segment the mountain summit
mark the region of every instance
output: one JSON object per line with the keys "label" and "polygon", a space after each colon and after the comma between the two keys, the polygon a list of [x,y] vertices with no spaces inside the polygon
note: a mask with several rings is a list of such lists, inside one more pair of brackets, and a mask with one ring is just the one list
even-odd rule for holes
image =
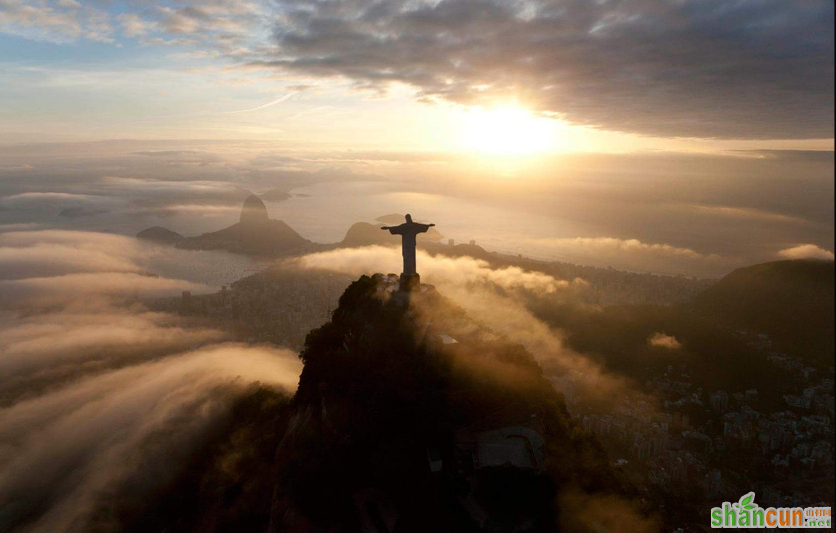
{"label": "mountain summit", "polygon": [[243,204],[240,216],[240,224],[251,225],[263,223],[269,221],[268,211],[263,201],[257,196],[257,195],[253,194],[246,198]]}
{"label": "mountain summit", "polygon": [[137,237],[173,244],[180,248],[194,250],[222,250],[251,255],[281,256],[314,251],[321,247],[304,238],[283,221],[270,219],[265,203],[256,195],[252,194],[243,201],[239,222],[220,230],[193,237],[183,237],[164,228],[158,227],[150,228],[139,233]]}
{"label": "mountain summit", "polygon": [[270,219],[265,204],[257,195],[251,195],[244,200],[241,212],[239,222],[221,230],[183,239],[176,246],[186,249],[212,250],[217,249],[254,255],[284,255],[309,251],[316,245],[305,239],[283,221]]}
{"label": "mountain summit", "polygon": [[474,323],[464,312],[426,284],[409,293],[399,291],[397,275],[362,277],[345,291],[331,321],[309,333],[300,358],[305,362],[286,428],[277,450],[276,481],[269,531],[469,532],[486,531],[554,531],[565,518],[559,502],[567,492],[591,498],[623,492],[598,444],[571,422],[562,398],[543,376],[540,366],[525,349]]}

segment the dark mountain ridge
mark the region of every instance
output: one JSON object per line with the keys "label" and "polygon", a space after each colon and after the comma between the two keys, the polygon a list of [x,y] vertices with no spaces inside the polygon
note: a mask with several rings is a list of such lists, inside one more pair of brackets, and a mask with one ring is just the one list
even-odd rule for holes
{"label": "dark mountain ridge", "polygon": [[[769,356],[788,357],[798,362],[800,368],[809,366],[832,375],[834,360],[834,265],[833,261],[791,260],[760,264],[736,270],[689,301],[675,305],[625,305],[590,307],[544,301],[532,303],[536,315],[550,325],[564,331],[568,345],[598,362],[610,371],[642,383],[666,372],[669,366],[688,365],[692,383],[708,391],[724,390],[732,393],[757,388],[763,409],[778,409],[785,404],[784,395],[797,392],[787,373],[780,365],[769,361]],[[656,347],[648,341],[655,334],[666,334],[677,341],[678,347]]]}
{"label": "dark mountain ridge", "polygon": [[690,307],[697,313],[714,318],[731,326],[766,334],[784,351],[800,355],[819,365],[832,365],[834,350],[834,262],[821,260],[786,260],[760,264],[738,269],[730,273],[695,299]]}
{"label": "dark mountain ridge", "polygon": [[[600,446],[571,422],[562,398],[543,376],[539,365],[527,351],[474,324],[465,313],[428,286],[409,294],[398,291],[395,276],[361,277],[345,291],[331,321],[310,333],[300,357],[305,364],[294,400],[291,421],[277,452],[278,483],[275,490],[271,531],[393,531],[553,531],[561,519],[556,494],[569,487],[587,494],[624,492],[615,477]],[[368,529],[374,523],[388,523],[385,528]]]}

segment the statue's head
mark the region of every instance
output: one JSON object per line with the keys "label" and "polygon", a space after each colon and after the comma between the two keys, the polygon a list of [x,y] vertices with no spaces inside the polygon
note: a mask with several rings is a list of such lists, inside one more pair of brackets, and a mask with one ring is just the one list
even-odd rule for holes
{"label": "statue's head", "polygon": [[411,223],[412,222],[412,218],[410,214],[406,214],[405,217],[407,222]]}

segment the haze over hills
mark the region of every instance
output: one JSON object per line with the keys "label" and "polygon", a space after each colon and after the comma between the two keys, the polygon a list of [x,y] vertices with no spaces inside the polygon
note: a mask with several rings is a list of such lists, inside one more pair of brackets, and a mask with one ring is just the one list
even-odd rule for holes
{"label": "haze over hills", "polygon": [[140,232],[137,237],[162,243],[173,244],[180,248],[194,250],[223,250],[245,254],[278,256],[312,251],[318,249],[318,245],[302,237],[283,221],[270,219],[266,207],[261,199],[255,195],[251,195],[244,200],[239,222],[220,230],[193,237],[178,238],[179,234],[162,227],[149,228]]}
{"label": "haze over hills", "polygon": [[[805,368],[805,374],[826,376],[833,369],[834,353],[833,331],[834,265],[832,261],[790,260],[762,264],[736,270],[687,301],[673,305],[620,305],[591,308],[565,302],[557,305],[535,302],[534,307],[539,317],[566,332],[568,343],[579,351],[589,354],[613,371],[641,382],[665,372],[668,365],[687,363],[690,372],[705,389],[744,390],[752,388],[772,392],[762,397],[778,408],[783,402],[781,394],[791,392],[779,363],[770,362],[770,357],[789,357],[798,371]],[[664,340],[655,343],[649,341],[655,335]]]}
{"label": "haze over hills", "polygon": [[[246,198],[242,206],[239,222],[223,229],[192,237],[185,237],[176,232],[160,226],[151,227],[137,233],[138,238],[164,244],[172,244],[184,249],[201,250],[224,250],[236,253],[252,255],[285,256],[338,246],[347,247],[376,245],[391,246],[399,245],[400,241],[399,237],[381,230],[385,218],[391,224],[398,224],[404,221],[403,215],[388,215],[380,218],[378,225],[359,221],[349,228],[343,240],[337,244],[318,244],[305,239],[283,221],[270,219],[265,205],[259,196],[253,194]],[[437,242],[443,237],[437,230],[432,229],[423,237],[430,242]],[[285,199],[285,193],[277,189],[267,193],[268,197],[274,199]]]}
{"label": "haze over hills", "polygon": [[141,231],[137,234],[137,238],[163,244],[176,244],[185,238],[183,235],[163,227],[159,226],[154,226]]}
{"label": "haze over hills", "polygon": [[[589,282],[594,289],[590,296],[593,301],[604,304],[621,303],[671,303],[689,300],[710,284],[712,280],[620,271],[612,269],[533,259],[519,255],[510,255],[487,250],[473,241],[466,243],[442,242],[443,235],[433,227],[418,240],[418,248],[432,254],[455,258],[470,257],[486,261],[494,268],[514,267],[543,273],[567,280],[581,278]],[[403,215],[391,214],[377,218],[378,223],[358,222],[351,225],[340,242],[325,244],[308,241],[283,222],[270,220],[266,215],[266,207],[253,195],[256,208],[250,223],[240,222],[222,230],[193,237],[184,237],[173,231],[158,226],[141,231],[136,237],[164,244],[173,244],[179,248],[197,250],[223,250],[259,258],[286,258],[305,253],[338,249],[374,246],[400,248],[400,238],[380,229],[383,225],[403,222]],[[250,210],[242,208],[242,215]]]}
{"label": "haze over hills", "polygon": [[[402,223],[405,219],[404,215],[394,214],[379,216],[376,220],[377,224],[362,222],[354,223],[348,230],[344,238],[339,245],[343,247],[354,247],[375,245],[390,246],[400,245],[400,237],[380,229],[386,225],[391,225],[395,226]],[[439,231],[434,228],[430,228],[425,234],[422,234],[422,244],[432,243],[436,243],[444,237]]]}
{"label": "haze over hills", "polygon": [[[244,200],[239,222],[221,230],[192,237],[185,237],[174,231],[158,226],[145,229],[136,234],[138,238],[164,244],[173,244],[179,248],[195,250],[223,250],[248,255],[280,257],[342,247],[385,246],[400,246],[400,238],[380,229],[387,224],[401,224],[405,218],[401,214],[392,214],[378,217],[376,224],[365,222],[356,222],[349,227],[342,241],[332,244],[315,243],[304,238],[284,222],[270,219],[266,207],[259,197],[253,194]],[[433,227],[419,240],[419,246],[431,252],[457,257],[466,256],[491,260],[514,259],[514,257],[491,253],[474,244],[442,244],[443,235]]]}
{"label": "haze over hills", "polygon": [[786,260],[755,265],[735,270],[696,298],[692,306],[697,312],[711,316],[734,327],[768,334],[783,350],[798,354],[819,365],[833,365],[834,343],[834,264],[833,260]]}

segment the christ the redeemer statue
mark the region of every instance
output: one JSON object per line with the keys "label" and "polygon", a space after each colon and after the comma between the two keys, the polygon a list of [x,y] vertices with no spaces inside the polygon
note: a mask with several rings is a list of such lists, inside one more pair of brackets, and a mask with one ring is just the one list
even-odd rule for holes
{"label": "christ the redeemer statue", "polygon": [[380,229],[387,230],[394,235],[401,235],[402,239],[403,272],[401,276],[401,285],[404,288],[414,287],[413,283],[417,283],[416,258],[416,234],[428,232],[429,228],[435,226],[435,224],[424,224],[413,222],[411,215],[407,214],[405,223],[394,227],[384,226]]}

